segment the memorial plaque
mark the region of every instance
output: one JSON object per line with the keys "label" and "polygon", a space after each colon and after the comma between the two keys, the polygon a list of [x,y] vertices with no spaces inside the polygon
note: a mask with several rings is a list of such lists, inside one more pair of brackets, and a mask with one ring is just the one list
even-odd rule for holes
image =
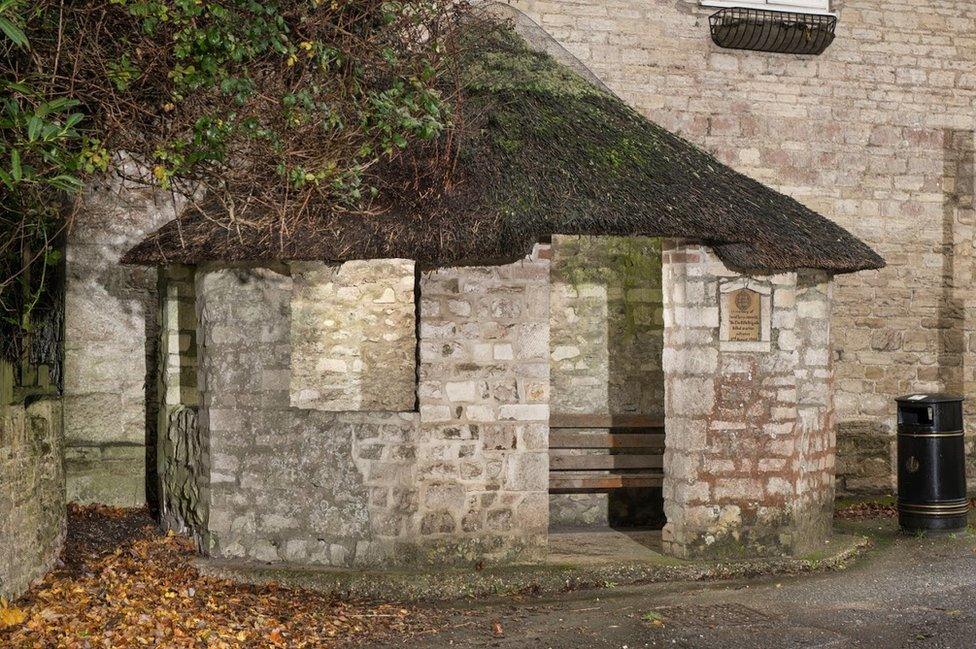
{"label": "memorial plaque", "polygon": [[742,288],[728,294],[726,303],[728,328],[728,340],[739,342],[755,342],[761,340],[761,295],[753,290]]}

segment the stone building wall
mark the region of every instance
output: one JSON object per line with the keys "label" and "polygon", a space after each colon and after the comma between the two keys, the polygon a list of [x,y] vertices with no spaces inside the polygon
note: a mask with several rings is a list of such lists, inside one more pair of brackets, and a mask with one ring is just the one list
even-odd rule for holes
{"label": "stone building wall", "polygon": [[200,406],[198,424],[209,445],[209,512],[205,551],[216,557],[243,557],[260,561],[301,560],[326,564],[346,564],[356,555],[358,540],[368,536],[368,496],[362,478],[351,461],[355,428],[335,414],[292,409],[289,402],[291,276],[264,268],[196,269]]}
{"label": "stone building wall", "polygon": [[[551,239],[550,332],[551,412],[558,414],[642,414],[664,420],[664,389],[661,356],[663,341],[660,238],[586,237],[557,235]],[[606,525],[616,517],[638,523],[631,515],[639,501],[660,500],[659,490],[637,490],[633,492],[550,494],[550,521],[553,526]],[[596,429],[580,429],[590,432],[607,432]],[[574,451],[580,453],[601,451]]]}
{"label": "stone building wall", "polygon": [[[727,269],[706,246],[670,243],[664,251],[664,352],[667,439],[664,466],[664,504],[667,521],[663,536],[666,549],[677,556],[723,556],[798,553],[817,546],[830,536],[833,500],[833,383],[829,339],[829,288],[827,276],[810,271],[747,278]],[[724,297],[741,288],[756,292],[765,304],[762,317],[771,323],[759,342],[723,340]]]}
{"label": "stone building wall", "polygon": [[788,194],[835,221],[872,245],[889,262],[886,269],[837,277],[832,314],[836,365],[839,488],[848,492],[886,492],[893,486],[889,462],[894,420],[893,396],[909,392],[944,389],[967,393],[968,416],[976,414],[973,384],[976,360],[973,264],[973,172],[976,87],[976,6],[969,0],[844,0],[831,3],[839,15],[836,39],[823,55],[812,57],[719,49],[710,41],[707,16],[715,11],[690,0],[518,0],[512,3],[526,12],[619,95],[651,119],[708,150],[734,168]]}
{"label": "stone building wall", "polygon": [[156,269],[120,266],[119,257],[151,232],[177,215],[170,195],[131,185],[116,178],[87,188],[67,241],[66,260],[64,413],[66,445],[65,453],[68,500],[134,506],[146,503],[147,455],[154,458],[154,448],[147,449],[147,439],[154,439],[156,415],[155,370],[157,331]]}
{"label": "stone building wall", "polygon": [[548,429],[550,392],[549,347],[549,264],[537,248],[532,258],[500,267],[446,268],[423,274],[421,281],[420,378],[420,433],[417,451],[417,479],[420,492],[419,535],[434,538],[445,559],[455,556],[473,559],[482,555],[504,559],[533,558],[545,553],[548,527]]}
{"label": "stone building wall", "polygon": [[26,406],[0,404],[0,540],[0,597],[14,598],[20,595],[33,580],[40,577],[53,567],[60,555],[65,535],[65,485],[63,465],[63,425],[60,399],[41,399]]}
{"label": "stone building wall", "polygon": [[[548,261],[536,259],[496,268],[445,269],[423,274],[421,288],[419,412],[328,412],[291,406],[294,355],[320,351],[293,342],[292,312],[307,308],[301,301],[317,291],[294,291],[295,281],[284,268],[199,268],[196,275],[200,392],[199,431],[207,439],[209,508],[202,545],[211,556],[314,563],[338,566],[525,558],[544,553],[547,526],[548,318]],[[387,283],[397,293],[413,292],[396,276]]]}

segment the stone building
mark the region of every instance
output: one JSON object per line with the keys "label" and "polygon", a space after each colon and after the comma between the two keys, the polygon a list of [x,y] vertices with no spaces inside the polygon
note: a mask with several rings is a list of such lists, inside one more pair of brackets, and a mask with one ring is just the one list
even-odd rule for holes
{"label": "stone building", "polygon": [[[968,417],[975,415],[974,382],[976,364],[973,223],[974,132],[976,125],[976,6],[968,0],[741,0],[517,0],[512,2],[589,68],[607,86],[645,116],[707,150],[732,168],[783,192],[843,226],[874,247],[889,262],[884,269],[838,277],[831,316],[835,355],[838,459],[837,482],[840,493],[890,493],[893,485],[894,396],[909,392],[942,390],[967,395]],[[818,57],[720,48],[710,38],[709,16],[730,5],[816,14],[833,13],[837,18],[834,42]],[[976,484],[976,463],[970,460],[970,484]]]}
{"label": "stone building", "polygon": [[[679,0],[515,0],[511,2],[583,63],[607,87],[648,118],[704,148],[730,167],[790,196],[845,227],[879,251],[889,264],[883,269],[839,277],[831,315],[837,380],[838,493],[889,493],[893,485],[893,396],[909,392],[942,390],[969,394],[974,364],[972,270],[973,179],[976,120],[976,16],[969,0],[937,0],[920,4],[901,0],[785,0],[779,3]],[[76,375],[67,385],[67,472],[69,500],[143,503],[147,470],[154,463],[155,399],[137,365],[156,375],[154,273],[116,264],[119,254],[180,212],[169,197],[140,190],[127,193],[116,207],[113,185],[92,190],[80,217],[91,240],[68,243],[70,309],[82,318],[95,311],[102,321],[67,328],[67,362]],[[736,4],[823,13],[825,6],[838,17],[834,42],[819,56],[722,49],[710,39],[708,18],[723,6]],[[117,408],[122,417],[97,416]],[[87,354],[93,343],[106,353]]]}
{"label": "stone building", "polygon": [[830,536],[834,461],[833,359],[830,350],[830,283],[835,275],[884,266],[881,258],[857,238],[801,204],[737,172],[634,112],[525,23],[519,30],[536,49],[508,30],[485,42],[463,74],[465,99],[484,119],[460,164],[477,183],[459,183],[429,215],[398,212],[355,218],[329,212],[290,230],[287,237],[247,225],[232,233],[207,216],[213,202],[179,215],[125,254],[124,263],[159,267],[158,399],[160,510],[166,526],[191,532],[208,556],[342,566],[528,560],[545,555],[550,523],[647,524],[655,498],[665,517],[664,550],[679,556],[733,556],[806,552]]}

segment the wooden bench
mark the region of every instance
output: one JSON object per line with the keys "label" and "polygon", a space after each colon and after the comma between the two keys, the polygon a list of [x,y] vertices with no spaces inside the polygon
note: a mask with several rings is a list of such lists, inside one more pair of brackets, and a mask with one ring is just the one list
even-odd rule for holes
{"label": "wooden bench", "polygon": [[663,421],[643,415],[603,415],[555,414],[550,416],[549,456],[550,460],[549,485],[550,493],[603,492],[626,488],[661,487],[663,480],[663,460],[665,433]]}

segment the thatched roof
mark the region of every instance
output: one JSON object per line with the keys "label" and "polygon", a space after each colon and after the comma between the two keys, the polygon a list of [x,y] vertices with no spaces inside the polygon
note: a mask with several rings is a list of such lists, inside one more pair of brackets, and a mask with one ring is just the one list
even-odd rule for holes
{"label": "thatched roof", "polygon": [[328,210],[282,233],[277,225],[227,227],[225,220],[206,217],[218,209],[213,203],[186,214],[155,232],[125,255],[124,263],[152,264],[221,261],[320,260],[332,262],[373,258],[411,258],[424,267],[508,263],[526,255],[536,241],[554,234],[665,236],[709,243],[728,266],[746,270],[770,271],[816,268],[838,273],[883,267],[884,261],[871,248],[839,226],[792,199],[736,171],[644,117],[592,79],[585,78],[509,30],[480,44],[463,70],[464,105],[474,108],[482,121],[460,150],[458,181],[423,205],[394,199],[389,210],[373,216],[335,214]]}

